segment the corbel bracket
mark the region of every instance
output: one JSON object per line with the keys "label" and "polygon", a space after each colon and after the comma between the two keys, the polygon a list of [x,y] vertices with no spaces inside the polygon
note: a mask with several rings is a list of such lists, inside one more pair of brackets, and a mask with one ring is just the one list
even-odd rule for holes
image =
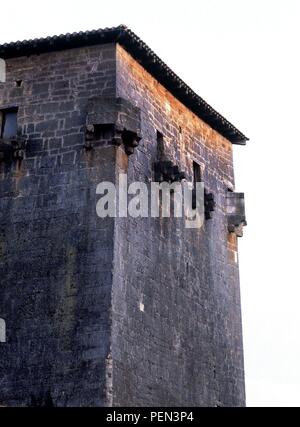
{"label": "corbel bracket", "polygon": [[216,204],[215,200],[214,195],[213,193],[209,193],[205,188],[204,191],[204,203],[205,219],[207,220],[212,219],[212,213],[215,209]]}
{"label": "corbel bracket", "polygon": [[21,136],[17,136],[12,138],[6,139],[0,139],[0,161],[4,161],[19,160],[23,159],[24,157],[27,141],[25,137]]}
{"label": "corbel bracket", "polygon": [[155,182],[161,183],[162,182],[167,182],[171,183],[175,182],[179,182],[186,178],[185,172],[181,171],[180,170],[178,166],[174,164],[170,161],[159,161],[154,163],[153,168],[154,166],[154,178]]}
{"label": "corbel bracket", "polygon": [[237,193],[229,191],[226,196],[227,206],[227,211],[228,231],[231,233],[235,233],[237,237],[243,237],[243,227],[247,225],[245,214],[244,193]]}
{"label": "corbel bracket", "polygon": [[[140,109],[131,104],[129,101],[119,97],[97,97],[89,100],[86,124],[85,145],[86,149],[91,149],[99,143],[99,139],[105,139],[107,144],[113,144],[119,146],[123,145],[127,155],[133,154],[141,139],[140,120]],[[102,137],[105,133],[105,138]]]}
{"label": "corbel bracket", "polygon": [[[212,219],[212,213],[215,209],[216,204],[213,193],[209,193],[205,187],[204,190],[204,207],[205,219],[207,220]],[[192,209],[196,209],[197,204],[196,195],[196,189],[193,189],[192,198]]]}

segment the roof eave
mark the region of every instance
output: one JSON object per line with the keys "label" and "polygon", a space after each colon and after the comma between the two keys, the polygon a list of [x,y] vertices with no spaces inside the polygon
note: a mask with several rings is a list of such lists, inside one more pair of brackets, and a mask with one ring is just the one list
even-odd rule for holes
{"label": "roof eave", "polygon": [[199,96],[164,63],[138,36],[125,26],[122,25],[118,27],[68,34],[63,35],[6,44],[0,46],[0,57],[6,59],[23,56],[28,56],[34,54],[39,54],[73,48],[111,43],[118,43],[134,57],[154,77],[181,102],[185,105],[200,118],[227,139],[234,144],[245,145],[249,139],[233,125]]}

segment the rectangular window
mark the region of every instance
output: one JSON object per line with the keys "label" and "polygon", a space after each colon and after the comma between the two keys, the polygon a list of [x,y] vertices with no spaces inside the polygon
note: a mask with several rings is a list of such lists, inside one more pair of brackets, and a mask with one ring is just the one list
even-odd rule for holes
{"label": "rectangular window", "polygon": [[201,168],[199,164],[194,161],[193,162],[193,176],[194,188],[196,188],[196,182],[202,182],[201,172]]}
{"label": "rectangular window", "polygon": [[162,133],[158,131],[157,132],[157,156],[158,160],[163,160],[164,158],[164,137]]}
{"label": "rectangular window", "polygon": [[10,139],[16,137],[17,133],[17,109],[15,108],[10,108],[12,109],[8,109],[0,111],[0,117],[1,135],[0,135],[2,139]]}
{"label": "rectangular window", "polygon": [[195,209],[196,209],[196,183],[198,182],[202,182],[201,169],[200,165],[197,162],[193,161],[193,191],[192,204],[192,208]]}

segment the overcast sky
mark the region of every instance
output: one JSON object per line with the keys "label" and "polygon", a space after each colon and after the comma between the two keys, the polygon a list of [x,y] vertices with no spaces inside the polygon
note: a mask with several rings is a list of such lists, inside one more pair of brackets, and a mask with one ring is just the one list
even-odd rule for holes
{"label": "overcast sky", "polygon": [[182,78],[201,96],[249,137],[250,141],[246,147],[235,146],[236,190],[246,192],[247,225],[243,238],[239,240],[247,399],[247,405],[300,405],[300,352],[299,329],[300,319],[298,266],[300,235],[298,223],[298,186],[300,170],[298,125],[299,121],[300,79],[299,45],[300,39],[300,0],[126,0],[21,1],[1,2],[0,43],[69,32],[116,26],[122,23],[130,27]]}

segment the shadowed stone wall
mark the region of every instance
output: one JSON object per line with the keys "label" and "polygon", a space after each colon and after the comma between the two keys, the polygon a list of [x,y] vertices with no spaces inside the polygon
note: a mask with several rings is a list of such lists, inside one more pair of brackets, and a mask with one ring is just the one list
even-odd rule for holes
{"label": "shadowed stone wall", "polygon": [[[99,219],[96,214],[96,185],[103,180],[114,181],[115,147],[106,147],[100,151],[83,149],[87,104],[90,96],[113,96],[115,92],[115,45],[108,45],[7,60],[7,83],[0,86],[0,107],[18,106],[18,122],[20,134],[28,139],[24,159],[0,162],[0,316],[6,320],[6,343],[0,345],[0,403],[6,405],[50,405],[61,406],[106,404],[106,359],[109,353],[109,345],[113,242],[113,219]],[[22,87],[16,87],[16,79],[22,79]]]}

